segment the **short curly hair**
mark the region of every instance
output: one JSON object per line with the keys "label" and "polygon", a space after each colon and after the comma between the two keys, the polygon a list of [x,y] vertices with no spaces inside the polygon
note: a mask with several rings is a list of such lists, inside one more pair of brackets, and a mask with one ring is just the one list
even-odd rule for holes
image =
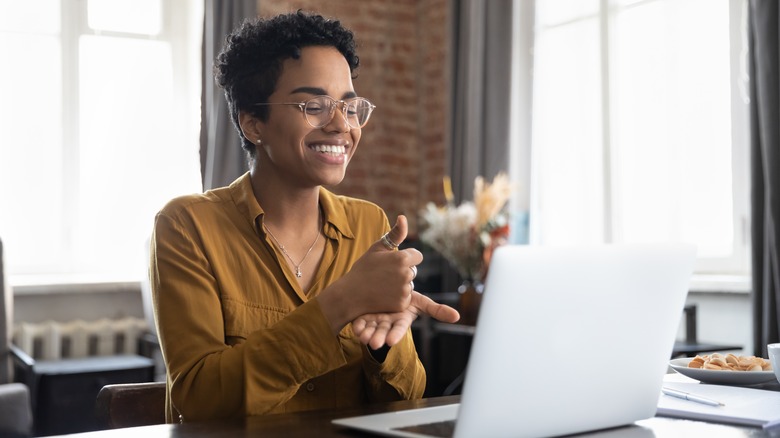
{"label": "short curly hair", "polygon": [[345,58],[349,66],[353,79],[357,77],[357,70],[359,63],[353,33],[338,21],[298,10],[297,12],[279,15],[271,18],[258,18],[246,20],[226,38],[225,46],[215,61],[214,72],[216,81],[224,90],[233,124],[239,132],[243,149],[249,154],[250,159],[254,159],[256,152],[256,145],[245,138],[240,129],[238,115],[241,110],[249,112],[262,120],[268,120],[268,106],[253,106],[253,104],[266,102],[275,89],[282,70],[283,61],[290,58],[299,59],[302,48],[310,46],[328,46],[336,48]]}

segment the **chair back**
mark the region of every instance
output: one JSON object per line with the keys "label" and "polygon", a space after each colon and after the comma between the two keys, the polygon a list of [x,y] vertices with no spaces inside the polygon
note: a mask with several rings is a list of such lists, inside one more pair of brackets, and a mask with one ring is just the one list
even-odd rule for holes
{"label": "chair back", "polygon": [[12,437],[16,438],[29,437],[33,435],[33,419],[31,407],[30,393],[28,387],[20,383],[8,383],[4,384],[0,384],[0,437]]}
{"label": "chair back", "polygon": [[157,336],[156,323],[154,316],[153,301],[151,287],[151,283],[148,270],[151,254],[150,247],[151,243],[151,239],[147,238],[145,242],[144,257],[144,267],[146,267],[146,273],[142,278],[141,283],[142,301],[144,313],[149,332],[156,337]]}
{"label": "chair back", "polygon": [[142,383],[112,384],[104,386],[98,394],[96,404],[96,416],[100,425],[104,428],[111,429],[159,424],[165,423],[165,409],[166,385],[163,381]]}

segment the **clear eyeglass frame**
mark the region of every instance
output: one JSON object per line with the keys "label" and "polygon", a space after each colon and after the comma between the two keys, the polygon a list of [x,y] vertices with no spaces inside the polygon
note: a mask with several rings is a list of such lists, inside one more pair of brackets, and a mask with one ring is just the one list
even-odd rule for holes
{"label": "clear eyeglass frame", "polygon": [[366,125],[372,113],[376,106],[367,99],[360,97],[356,97],[343,100],[337,100],[325,95],[321,95],[302,102],[255,103],[254,106],[287,105],[297,106],[303,114],[308,124],[314,128],[321,128],[329,124],[334,119],[336,106],[339,106],[343,117],[350,128],[359,129]]}

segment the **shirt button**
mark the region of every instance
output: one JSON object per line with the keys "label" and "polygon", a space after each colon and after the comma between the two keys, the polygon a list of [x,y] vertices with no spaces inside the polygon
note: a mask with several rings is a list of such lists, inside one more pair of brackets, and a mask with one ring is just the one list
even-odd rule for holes
{"label": "shirt button", "polygon": [[306,386],[306,390],[310,392],[314,391],[315,387],[315,385],[313,383],[309,382]]}

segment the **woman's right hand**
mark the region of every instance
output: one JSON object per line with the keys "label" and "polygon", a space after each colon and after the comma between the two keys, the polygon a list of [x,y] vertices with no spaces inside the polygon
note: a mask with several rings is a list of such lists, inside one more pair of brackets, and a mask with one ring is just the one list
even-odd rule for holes
{"label": "woman's right hand", "polygon": [[[395,313],[404,311],[411,303],[415,272],[412,268],[422,262],[423,256],[418,250],[411,248],[396,251],[388,248],[380,237],[355,263],[347,274],[327,288],[318,298],[324,314],[328,318],[335,333],[339,332],[343,326],[362,315],[380,313]],[[406,238],[408,231],[407,218],[399,214],[395,224],[386,237],[392,242],[399,245]]]}

